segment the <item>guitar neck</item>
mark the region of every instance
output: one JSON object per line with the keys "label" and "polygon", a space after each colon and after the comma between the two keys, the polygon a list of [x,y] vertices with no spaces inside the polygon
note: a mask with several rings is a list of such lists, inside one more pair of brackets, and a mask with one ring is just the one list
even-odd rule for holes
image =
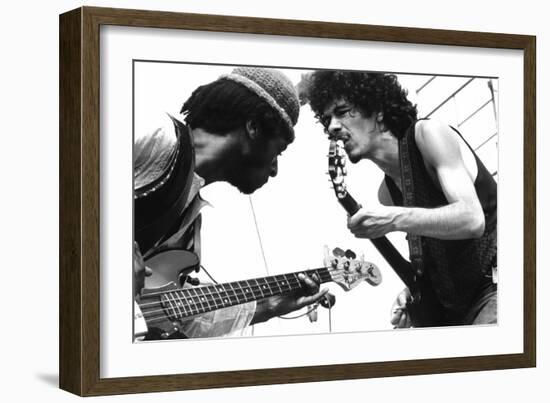
{"label": "guitar neck", "polygon": [[[369,239],[375,247],[405,284],[410,288],[414,283],[414,274],[410,262],[403,258],[399,251],[395,247],[385,236],[379,238]],[[361,206],[350,194],[346,192],[345,196],[339,199],[340,204],[343,206],[347,213],[351,216],[355,214],[360,210]]]}
{"label": "guitar neck", "polygon": [[165,314],[172,320],[181,319],[240,304],[258,300],[276,295],[289,294],[302,289],[302,283],[297,276],[302,273],[311,276],[316,273],[322,283],[334,281],[328,269],[324,267],[304,271],[226,283],[175,290],[150,294],[147,299],[143,299],[139,304],[145,318],[152,316],[147,313],[158,312],[158,304],[150,302],[151,298],[159,299]]}
{"label": "guitar neck", "polygon": [[369,239],[373,244],[403,282],[403,283],[409,287],[413,286],[415,282],[413,268],[409,261],[403,258],[399,251],[395,247],[385,236],[379,238]]}

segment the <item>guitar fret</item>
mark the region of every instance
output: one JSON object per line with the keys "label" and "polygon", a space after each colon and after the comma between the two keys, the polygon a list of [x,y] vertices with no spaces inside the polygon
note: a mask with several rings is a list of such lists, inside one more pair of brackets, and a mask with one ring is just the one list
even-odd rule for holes
{"label": "guitar fret", "polygon": [[241,302],[237,293],[235,290],[234,286],[232,286],[236,283],[229,283],[229,287],[230,287],[232,291],[235,296],[237,303],[238,304],[242,303]]}
{"label": "guitar fret", "polygon": [[240,303],[243,303],[248,302],[247,296],[242,286],[240,281],[235,281],[237,282],[233,282],[233,287],[235,290],[235,291],[239,293]]}
{"label": "guitar fret", "polygon": [[208,286],[201,287],[206,291],[207,296],[208,296],[212,298],[208,300],[213,304],[214,308],[214,310],[219,308],[220,305],[221,307],[221,298],[219,304],[217,298],[218,297],[218,293],[214,285],[210,285]]}
{"label": "guitar fret", "polygon": [[223,290],[224,291],[222,287],[218,287],[220,286],[218,285],[213,286],[213,287],[215,291],[215,296],[217,299],[217,303],[222,309],[224,306],[224,300],[223,302],[224,297],[222,294]]}
{"label": "guitar fret", "polygon": [[277,287],[279,291],[279,294],[282,294],[283,292],[278,280],[277,281],[277,276],[274,276],[270,278],[274,280],[273,281]]}
{"label": "guitar fret", "polygon": [[198,287],[198,291],[200,291],[202,295],[201,297],[200,295],[201,302],[206,302],[208,309],[204,311],[211,311],[212,309],[210,302],[207,296],[205,295],[204,290],[205,287]]}
{"label": "guitar fret", "polygon": [[254,291],[255,294],[258,299],[261,295],[261,298],[265,298],[265,294],[263,293],[262,288],[259,282],[258,283],[258,279],[253,279],[250,281],[255,281],[256,285],[258,288],[260,294],[258,295],[256,291]]}
{"label": "guitar fret", "polygon": [[174,316],[175,318],[179,318],[183,317],[183,313],[181,307],[181,300],[180,302],[179,298],[176,298],[175,293],[168,293],[167,296],[172,299],[174,304],[177,309],[178,313],[177,311],[176,313],[174,309]]}
{"label": "guitar fret", "polygon": [[199,314],[200,312],[200,308],[198,305],[196,300],[193,295],[192,288],[188,289],[187,290],[188,296],[191,302],[194,306],[195,310],[194,315]]}
{"label": "guitar fret", "polygon": [[173,304],[172,300],[170,299],[171,293],[167,293],[167,295],[165,295],[165,299],[169,306],[169,312],[171,309],[171,315],[168,316],[171,316],[176,317],[177,315],[174,307]]}
{"label": "guitar fret", "polygon": [[301,283],[299,279],[297,278],[297,274],[295,273],[289,273],[291,274],[286,274],[285,277],[287,281],[289,287],[289,291],[294,291],[300,288],[301,288]]}
{"label": "guitar fret", "polygon": [[321,273],[319,269],[311,269],[313,270],[308,270],[307,274],[311,277],[311,275],[312,277],[315,273],[321,282],[321,283],[328,282],[326,281],[331,279],[329,278],[328,280],[326,274],[328,274],[327,272],[321,271]]}
{"label": "guitar fret", "polygon": [[291,274],[296,282],[296,285],[292,287],[295,289],[300,289],[302,283],[298,276],[298,274],[303,274],[303,272],[299,272],[301,273],[291,273]]}
{"label": "guitar fret", "polygon": [[176,296],[178,296],[181,306],[182,307],[184,311],[184,316],[182,317],[186,317],[190,315],[187,312],[186,305],[187,300],[182,290],[177,290],[176,292],[175,290]]}
{"label": "guitar fret", "polygon": [[238,283],[239,287],[242,291],[245,302],[248,302],[254,299],[254,296],[251,290],[251,288],[248,282],[246,281],[239,281]]}
{"label": "guitar fret", "polygon": [[[259,279],[257,279],[260,284],[260,285],[262,293],[265,295],[269,296],[273,296],[274,295],[273,291],[270,286],[267,282],[265,278],[263,278]],[[260,283],[260,280],[263,281]]]}
{"label": "guitar fret", "polygon": [[[226,290],[222,283],[221,285],[217,285],[216,288],[220,294],[221,305],[224,307],[230,306],[231,302],[229,295]],[[221,295],[222,291],[224,293],[226,297],[222,297]]]}
{"label": "guitar fret", "polygon": [[[191,294],[192,292],[193,296],[192,297],[195,302],[195,304],[197,307],[197,313],[202,313],[206,310],[204,310],[204,306],[201,301],[199,296],[196,290],[196,288],[189,288]],[[200,303],[200,308],[199,306]]]}

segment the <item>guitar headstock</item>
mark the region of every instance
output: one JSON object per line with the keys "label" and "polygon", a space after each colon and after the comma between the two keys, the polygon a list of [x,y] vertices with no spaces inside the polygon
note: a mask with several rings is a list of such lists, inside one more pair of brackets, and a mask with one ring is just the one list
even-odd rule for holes
{"label": "guitar headstock", "polygon": [[342,142],[332,139],[330,141],[328,157],[328,173],[337,197],[340,199],[346,197],[347,192],[345,182],[345,176],[347,175],[346,166],[346,156],[341,143]]}
{"label": "guitar headstock", "polygon": [[365,280],[371,285],[376,286],[380,284],[382,280],[381,272],[377,266],[372,263],[365,261],[363,257],[358,260],[355,253],[349,249],[345,251],[338,247],[329,252],[328,247],[325,247],[325,266],[328,268],[334,282],[341,286],[345,291],[349,291],[358,285],[361,281]]}

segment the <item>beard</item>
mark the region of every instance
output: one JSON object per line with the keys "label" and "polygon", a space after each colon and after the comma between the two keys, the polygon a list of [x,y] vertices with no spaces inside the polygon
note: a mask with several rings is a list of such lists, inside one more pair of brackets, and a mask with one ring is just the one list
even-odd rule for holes
{"label": "beard", "polygon": [[253,193],[267,182],[269,178],[269,169],[266,173],[266,161],[260,158],[251,153],[251,155],[241,156],[238,161],[235,161],[228,170],[227,177],[227,182],[238,189],[242,193],[248,195]]}

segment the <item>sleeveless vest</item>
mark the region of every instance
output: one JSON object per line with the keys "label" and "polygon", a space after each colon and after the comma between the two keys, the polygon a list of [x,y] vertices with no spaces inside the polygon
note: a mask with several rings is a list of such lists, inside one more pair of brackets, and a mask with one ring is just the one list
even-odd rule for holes
{"label": "sleeveless vest", "polygon": [[[451,323],[458,320],[465,315],[478,294],[488,281],[487,276],[496,260],[497,246],[497,236],[496,232],[497,220],[496,208],[497,200],[497,185],[494,179],[472,149],[470,148],[475,157],[478,171],[474,186],[485,216],[485,230],[481,238],[457,240],[443,240],[424,236],[420,237],[420,262],[422,269],[417,271],[430,283],[440,304],[447,310],[447,320]],[[408,155],[408,163],[401,164],[401,170],[408,168],[414,192],[403,200],[403,196],[391,178],[386,176],[385,181],[395,205],[411,207],[434,208],[449,204],[441,190],[434,184],[427,171],[421,154],[415,140],[415,121],[400,141],[400,155],[406,151]],[[411,256],[413,265],[417,256]],[[459,132],[453,129],[462,138]]]}

